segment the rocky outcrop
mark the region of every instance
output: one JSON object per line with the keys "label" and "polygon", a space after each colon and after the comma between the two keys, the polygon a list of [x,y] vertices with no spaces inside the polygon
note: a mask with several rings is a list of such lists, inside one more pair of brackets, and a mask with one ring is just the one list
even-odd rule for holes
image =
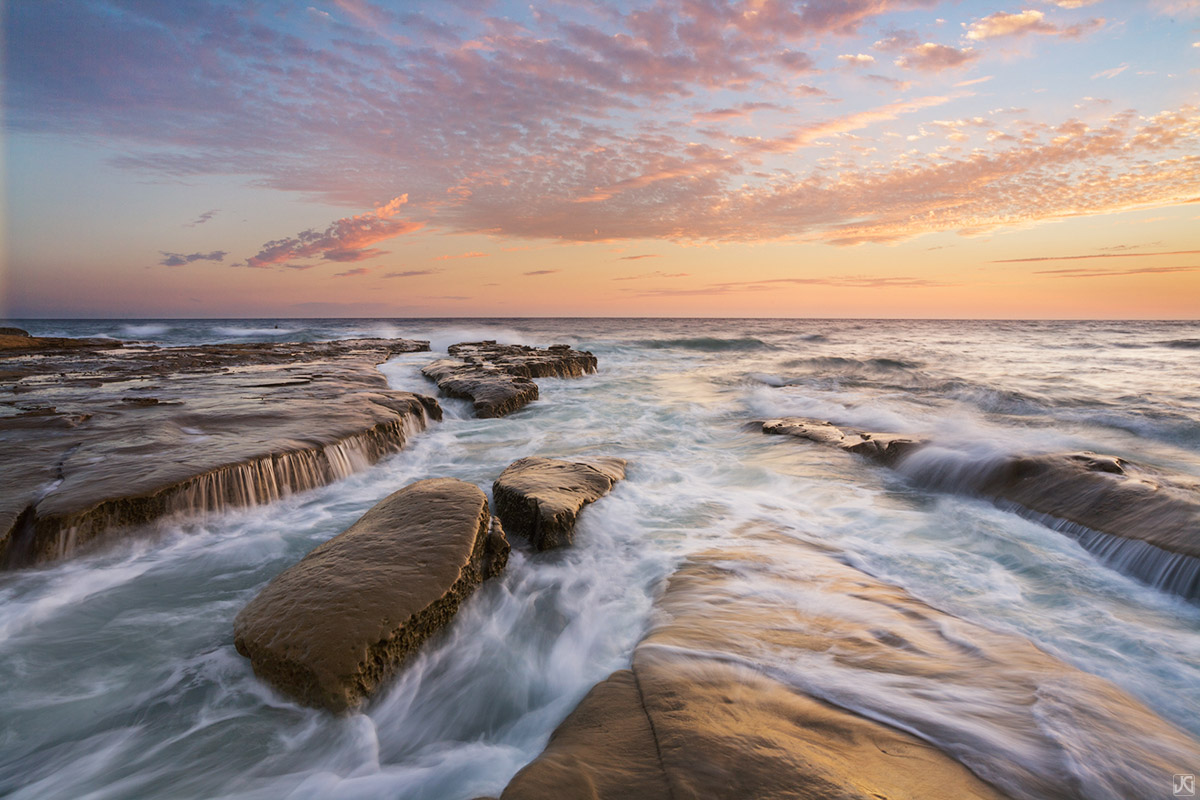
{"label": "rocky outcrop", "polygon": [[832,446],[867,457],[887,466],[893,466],[904,456],[925,445],[924,441],[896,435],[872,433],[838,427],[823,421],[801,418],[785,418],[763,422],[762,427],[763,433],[794,436],[820,444]]}
{"label": "rocky outcrop", "polygon": [[1076,538],[1115,567],[1149,583],[1187,597],[1200,597],[1200,487],[1192,478],[1168,476],[1121,458],[1090,453],[1064,453],[975,459],[933,447],[927,441],[889,434],[868,433],[805,418],[786,418],[763,422],[764,433],[789,435],[863,455],[883,465],[896,468],[920,484],[941,490],[968,493],[989,498],[1007,507],[1014,507]]}
{"label": "rocky outcrop", "polygon": [[518,460],[505,469],[493,485],[493,496],[497,514],[509,533],[528,538],[537,550],[544,550],[571,544],[578,515],[583,506],[595,501],[609,492],[617,481],[624,478],[626,461],[616,458],[600,458],[571,462],[539,457],[530,457]]}
{"label": "rocky outcrop", "polygon": [[[597,685],[553,734],[544,752],[514,777],[502,800],[659,800],[836,800],[1002,798],[1153,797],[1176,763],[1196,763],[1198,744],[1108,682],[1072,668],[1021,639],[957,620],[823,553],[781,536],[750,533],[741,537],[745,547],[711,550],[691,557],[671,579],[659,604],[659,621],[635,648],[630,666]],[[1087,731],[1080,739],[1062,740],[1068,730]]]}
{"label": "rocky outcrop", "polygon": [[9,336],[18,337],[30,337],[29,332],[17,327],[12,327],[0,326],[0,337],[5,337]]}
{"label": "rocky outcrop", "polygon": [[440,391],[447,396],[472,401],[476,417],[487,418],[504,416],[523,407],[538,398],[538,388],[532,379],[542,377],[578,377],[595,371],[597,367],[596,357],[588,352],[576,351],[565,345],[554,345],[547,349],[518,345],[501,345],[491,340],[480,342],[455,344],[448,349],[451,358],[438,360],[422,369],[424,375],[437,383]]}
{"label": "rocky outcrop", "polygon": [[419,481],[385,498],[343,533],[324,543],[272,580],[235,618],[235,646],[251,663],[256,675],[303,704],[338,712],[356,708],[375,692],[426,639],[449,623],[462,603],[482,581],[503,571],[510,550],[502,530],[489,516],[486,496],[478,487],[455,479],[444,478]]}
{"label": "rocky outcrop", "polygon": [[233,345],[169,348],[90,343],[0,353],[0,428],[6,445],[0,449],[0,565],[16,567],[64,556],[102,535],[174,514],[203,512],[261,503],[338,480],[402,448],[408,437],[442,414],[434,399],[391,389],[375,365],[398,353],[429,349],[427,343],[402,340],[351,340],[336,342]]}

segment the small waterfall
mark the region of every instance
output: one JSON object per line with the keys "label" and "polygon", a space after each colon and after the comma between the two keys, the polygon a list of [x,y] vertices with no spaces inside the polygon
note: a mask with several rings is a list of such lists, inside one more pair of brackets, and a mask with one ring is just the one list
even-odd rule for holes
{"label": "small waterfall", "polygon": [[408,438],[426,429],[431,417],[424,405],[415,399],[401,409],[397,417],[331,443],[266,455],[243,462],[224,465],[144,496],[118,498],[104,502],[88,510],[65,516],[40,517],[33,524],[32,541],[21,563],[9,563],[10,567],[62,557],[111,530],[144,524],[172,515],[192,516],[269,503],[295,493],[317,488],[343,479],[402,449]]}
{"label": "small waterfall", "polygon": [[1200,560],[1184,554],[1171,552],[1144,541],[1105,533],[1074,522],[1031,510],[1010,501],[997,501],[998,507],[1039,523],[1057,532],[1071,536],[1103,563],[1118,571],[1135,578],[1158,589],[1179,595],[1190,600],[1200,600]]}

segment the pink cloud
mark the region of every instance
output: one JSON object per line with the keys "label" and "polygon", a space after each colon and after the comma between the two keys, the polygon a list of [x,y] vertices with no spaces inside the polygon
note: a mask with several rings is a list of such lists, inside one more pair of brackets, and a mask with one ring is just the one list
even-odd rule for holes
{"label": "pink cloud", "polygon": [[822,138],[859,130],[880,122],[891,121],[903,115],[949,102],[950,98],[943,96],[930,96],[891,103],[880,107],[804,126],[790,135],[773,139],[762,139],[758,137],[739,137],[733,141],[751,151],[760,152],[790,152],[810,145]]}
{"label": "pink cloud", "polygon": [[948,69],[959,68],[969,64],[979,58],[980,54],[972,48],[958,48],[951,46],[927,42],[907,50],[904,55],[896,59],[894,63],[899,67],[930,72],[938,72]]}
{"label": "pink cloud", "polygon": [[672,279],[690,277],[690,273],[667,273],[660,271],[645,273],[637,275],[616,277],[611,280],[618,281],[640,280],[657,278],[666,279]]}
{"label": "pink cloud", "polygon": [[450,254],[438,256],[434,260],[451,260],[475,258],[487,257],[489,253],[474,251],[476,252],[470,252],[458,254]]}
{"label": "pink cloud", "polygon": [[246,260],[247,267],[262,268],[279,265],[294,259],[318,257],[339,262],[358,261],[384,254],[385,250],[371,249],[369,245],[420,229],[424,223],[393,218],[408,198],[407,194],[396,197],[388,203],[370,212],[337,220],[322,232],[310,229],[290,238],[266,242],[257,254]]}
{"label": "pink cloud", "polygon": [[[646,0],[635,10],[571,2],[509,20],[490,19],[458,3],[419,19],[360,0],[282,19],[250,5],[235,19],[221,6],[198,0],[184,14],[172,3],[130,3],[117,15],[106,4],[81,2],[71,16],[44,12],[45,4],[14,4],[6,117],[21,130],[117,142],[127,155],[114,163],[169,176],[245,176],[257,185],[360,209],[405,187],[412,195],[403,221],[392,211],[370,212],[264,244],[247,265],[299,269],[329,262],[352,264],[383,255],[378,243],[429,224],[444,231],[559,241],[809,239],[843,244],[897,240],[931,231],[976,232],[1074,215],[1178,203],[1196,195],[1197,112],[1187,108],[1146,119],[1017,121],[996,115],[996,128],[944,127],[922,112],[968,98],[967,91],[899,99],[899,95],[938,72],[975,63],[977,51],[923,42],[915,31],[888,29],[882,15],[938,5],[930,0],[744,1]],[[845,75],[816,68],[852,47],[837,35],[870,32],[851,52],[902,58],[908,81],[871,73],[852,83],[874,82],[864,96],[798,101],[821,90],[796,84],[798,72],[839,87]],[[1027,16],[1015,21],[989,15],[984,30],[999,36],[1070,34],[1072,28]],[[758,136],[731,138],[714,123],[746,119],[774,102],[780,112],[753,116]],[[891,102],[864,109],[878,88]],[[983,111],[951,107],[953,121]],[[981,139],[971,151],[956,141],[969,135]],[[1003,77],[987,90],[1001,92]]]}

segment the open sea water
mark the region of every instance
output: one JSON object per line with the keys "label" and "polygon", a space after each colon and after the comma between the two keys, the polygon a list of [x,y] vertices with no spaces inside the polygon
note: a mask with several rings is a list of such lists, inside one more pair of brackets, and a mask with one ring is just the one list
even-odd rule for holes
{"label": "open sea water", "polygon": [[[0,576],[0,795],[16,798],[398,798],[460,800],[499,793],[593,684],[629,664],[631,650],[648,626],[664,579],[687,554],[738,540],[739,530],[762,526],[834,549],[847,561],[948,613],[999,631],[1018,634],[1079,669],[1108,679],[1193,737],[1200,737],[1200,605],[1149,587],[1106,566],[1069,536],[980,500],[935,490],[836,450],[747,430],[746,422],[791,414],[932,439],[960,464],[1015,453],[1093,450],[1200,479],[1200,323],[601,319],[459,320],[283,320],[25,321],[35,336],[104,336],[172,345],[386,336],[429,339],[434,352],[403,355],[380,367],[394,388],[437,394],[418,369],[457,342],[486,339],[541,345],[564,343],[596,353],[601,370],[580,380],[540,379],[541,400],[505,419],[473,420],[466,402],[441,399],[447,415],[400,453],[342,482],[269,505],[162,523],[154,531],[68,561]],[[516,545],[506,573],[481,587],[456,617],[362,713],[339,717],[297,706],[259,682],[232,644],[232,618],[270,579],[398,488],[425,477],[454,476],[486,489],[513,459],[532,456],[616,455],[630,461],[628,479],[581,515],[574,548],[538,555]],[[932,742],[959,717],[996,701],[985,684],[964,698],[931,678],[915,691]],[[1076,717],[1046,714],[1044,724],[1054,741],[1087,743],[1079,771],[1091,753],[1120,753],[1122,741],[1080,728]],[[803,678],[811,690],[848,684],[835,660]],[[978,758],[1011,758],[1004,730],[983,731]],[[862,686],[860,705],[887,704],[887,687]],[[779,545],[776,559],[804,558],[807,550]]]}

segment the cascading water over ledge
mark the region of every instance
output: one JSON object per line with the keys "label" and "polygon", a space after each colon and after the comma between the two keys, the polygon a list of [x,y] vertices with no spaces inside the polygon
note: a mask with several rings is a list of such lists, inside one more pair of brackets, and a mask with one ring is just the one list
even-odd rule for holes
{"label": "cascading water over ledge", "polygon": [[21,413],[0,418],[7,444],[0,456],[0,479],[6,490],[0,501],[0,566],[15,568],[67,556],[111,530],[125,529],[176,514],[193,514],[261,504],[345,478],[403,447],[408,438],[442,413],[433,398],[390,389],[376,365],[400,353],[428,350],[428,343],[406,340],[356,339],[331,342],[201,346],[175,348],[117,347],[84,359],[55,340],[34,340],[29,353],[19,352],[4,361],[16,379]]}
{"label": "cascading water over ledge", "polygon": [[425,429],[430,418],[423,403],[414,402],[406,414],[328,443],[267,454],[238,463],[226,464],[145,494],[113,498],[86,509],[70,513],[39,514],[36,506],[31,507],[33,517],[16,530],[4,552],[6,567],[18,567],[68,556],[80,547],[115,530],[143,524],[172,515],[196,515],[273,502],[294,493],[314,489],[345,478],[402,449],[411,436]]}

